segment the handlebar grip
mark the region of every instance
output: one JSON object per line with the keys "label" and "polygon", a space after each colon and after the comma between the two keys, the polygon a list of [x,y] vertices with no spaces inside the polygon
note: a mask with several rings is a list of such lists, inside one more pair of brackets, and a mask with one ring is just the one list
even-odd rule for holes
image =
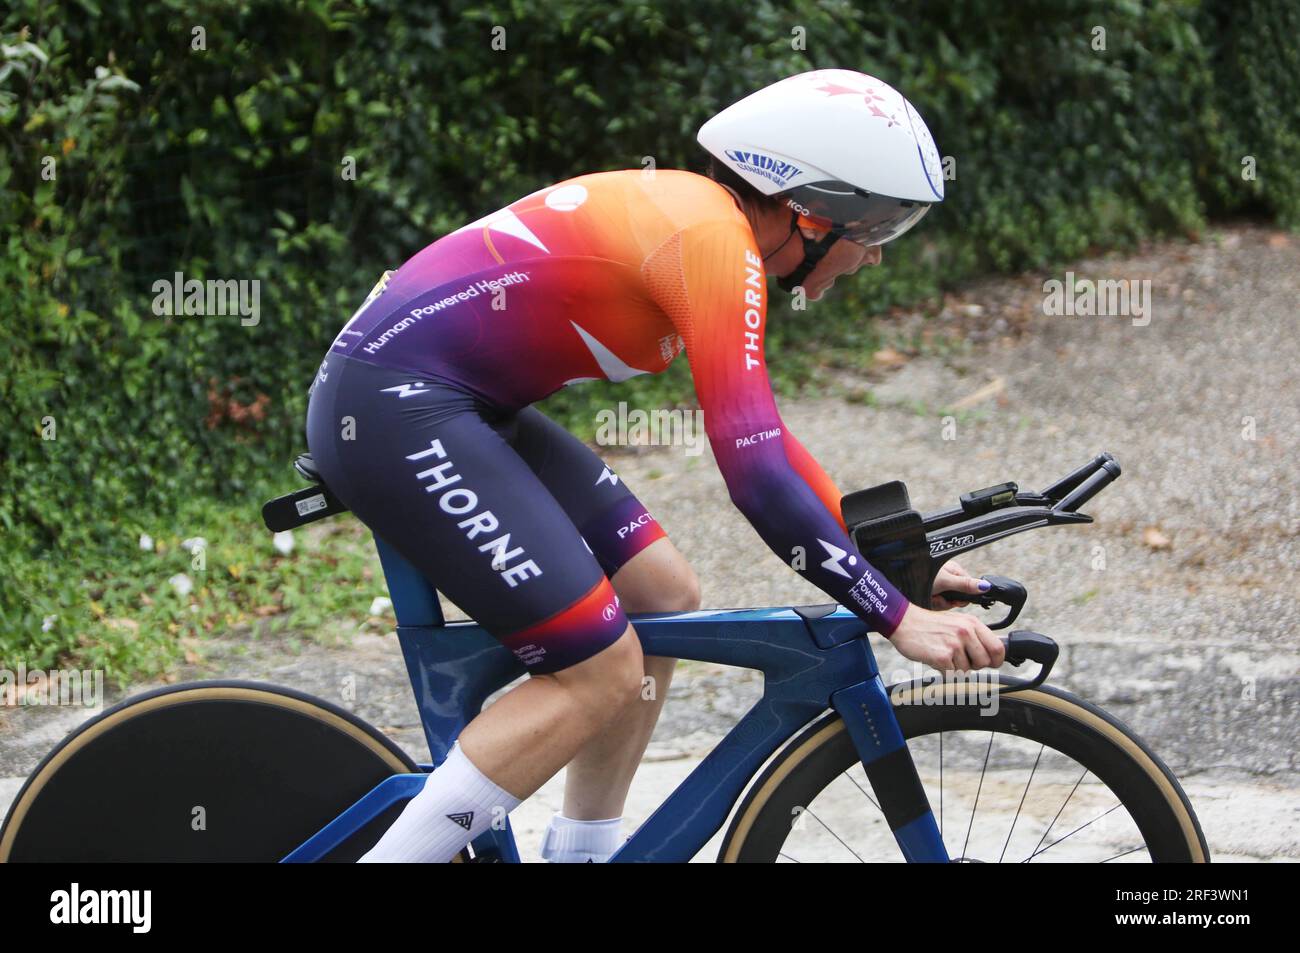
{"label": "handlebar grip", "polygon": [[1064,512],[1074,512],[1104,488],[1120,476],[1122,470],[1113,457],[1104,461],[1099,469],[1061,499],[1053,508]]}
{"label": "handlebar grip", "polygon": [[963,602],[976,604],[986,609],[998,603],[1008,605],[1009,611],[1005,618],[995,623],[990,623],[988,628],[995,629],[1007,628],[1018,617],[1027,600],[1027,591],[1021,583],[1003,576],[988,574],[980,577],[991,584],[989,589],[979,593],[964,593],[952,590],[941,592],[940,596],[950,602]]}
{"label": "handlebar grip", "polygon": [[1063,477],[1041,491],[1042,495],[1051,499],[1060,500],[1080,486],[1087,479],[1103,468],[1107,463],[1116,464],[1116,476],[1118,476],[1118,465],[1110,452],[1102,452],[1087,463]]}
{"label": "handlebar grip", "polygon": [[1049,666],[1056,660],[1060,647],[1050,637],[1027,630],[1016,630],[1001,638],[1006,649],[1005,662],[1016,667],[1028,659],[1044,666]]}

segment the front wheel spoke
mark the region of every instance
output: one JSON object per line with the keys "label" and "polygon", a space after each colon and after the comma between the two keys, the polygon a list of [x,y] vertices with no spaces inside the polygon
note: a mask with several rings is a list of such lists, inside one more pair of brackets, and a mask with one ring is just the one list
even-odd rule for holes
{"label": "front wheel spoke", "polygon": [[803,813],[813,817],[819,824],[847,850],[851,853],[862,863],[867,862],[855,851],[837,834],[809,808],[805,808]]}
{"label": "front wheel spoke", "polygon": [[1099,862],[1100,863],[1106,863],[1124,856],[1143,850],[1148,850],[1147,845],[1143,844],[1120,853]]}
{"label": "front wheel spoke", "polygon": [[1060,807],[1040,839],[1033,852],[1023,862],[1028,862],[1039,853],[1039,849],[1046,839],[1052,828],[1086,776],[1089,771],[1085,768],[1082,774]]}
{"label": "front wheel spoke", "polygon": [[967,852],[974,819],[977,810],[982,787],[986,774],[995,736],[994,732],[990,731],[988,745],[983,763],[975,797],[972,808],[965,840],[960,856],[964,857],[968,856]]}
{"label": "front wheel spoke", "polygon": [[939,817],[939,826],[942,841],[943,836],[943,794],[944,790],[943,781],[943,732],[939,732],[939,778],[940,782]]}
{"label": "front wheel spoke", "polygon": [[868,801],[883,815],[883,811],[868,791],[854,778],[846,771],[843,775],[854,784]]}
{"label": "front wheel spoke", "polygon": [[1095,817],[1054,841],[1050,844],[1040,850],[1036,851],[1031,857],[1040,855],[1068,838],[1116,810],[1123,805],[1118,803],[1101,814]]}
{"label": "front wheel spoke", "polygon": [[1020,815],[1033,779],[1045,749],[1045,744],[1040,744],[1040,749],[1037,755],[1028,780],[1023,792],[1001,853],[999,857],[999,863],[1003,862],[1007,850],[1017,822]]}

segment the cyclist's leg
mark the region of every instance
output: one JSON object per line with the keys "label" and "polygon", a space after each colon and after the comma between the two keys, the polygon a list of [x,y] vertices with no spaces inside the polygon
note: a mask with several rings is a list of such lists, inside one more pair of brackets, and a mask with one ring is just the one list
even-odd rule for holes
{"label": "cyclist's leg", "polygon": [[[582,748],[567,766],[562,814],[570,819],[603,819],[621,816],[628,792],[667,699],[677,660],[669,657],[645,656],[643,688],[638,702],[624,709],[614,722]],[[656,540],[630,560],[612,580],[627,612],[693,611],[699,607],[699,598],[689,566],[667,537]]]}
{"label": "cyclist's leg", "polygon": [[[461,735],[458,756],[446,766],[481,792],[495,787],[509,806],[530,795],[639,694],[642,673],[640,647],[609,582],[565,512],[519,456],[482,415],[489,410],[471,396],[439,381],[331,355],[313,392],[308,418],[309,445],[325,482],[357,516],[429,577],[439,590],[510,647],[535,674],[476,717]],[[392,828],[409,830],[412,841],[438,842],[438,853],[463,830],[462,846],[488,821],[482,803],[476,811],[455,809],[456,791],[444,792],[451,809],[424,810],[415,804],[440,785],[441,766]],[[461,823],[476,813],[473,830]]]}
{"label": "cyclist's leg", "polygon": [[[532,407],[520,413],[508,438],[576,524],[615,588],[625,612],[691,611],[699,607],[699,582],[691,567],[625,483],[588,446]],[[613,723],[581,749],[567,768],[562,818],[587,821],[619,818],[627,793],[666,699],[676,659],[646,656],[644,666],[646,678],[639,703],[624,710]]]}
{"label": "cyclist's leg", "polygon": [[518,413],[503,434],[577,526],[606,575],[614,582],[627,612],[677,611],[698,600],[699,584],[690,566],[671,543],[658,547],[655,558],[639,559],[641,552],[667,536],[658,523],[622,480],[589,446],[531,406]]}

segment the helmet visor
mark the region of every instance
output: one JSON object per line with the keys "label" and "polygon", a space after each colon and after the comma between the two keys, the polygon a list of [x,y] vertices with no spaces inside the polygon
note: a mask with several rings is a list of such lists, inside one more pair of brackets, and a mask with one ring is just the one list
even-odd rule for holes
{"label": "helmet visor", "polygon": [[882,245],[904,234],[924,216],[930,207],[930,203],[900,199],[850,188],[842,183],[821,183],[801,186],[782,194],[788,206],[802,218],[817,227],[828,229],[838,229],[844,237],[866,246]]}

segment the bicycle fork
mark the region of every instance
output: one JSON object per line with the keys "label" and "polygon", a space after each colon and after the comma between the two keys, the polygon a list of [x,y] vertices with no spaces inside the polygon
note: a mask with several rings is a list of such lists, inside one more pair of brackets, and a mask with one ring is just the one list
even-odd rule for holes
{"label": "bicycle fork", "polygon": [[949,857],[910,752],[907,746],[884,684],[878,674],[872,678],[834,693],[830,700],[846,725],[886,820],[907,862],[949,862]]}

